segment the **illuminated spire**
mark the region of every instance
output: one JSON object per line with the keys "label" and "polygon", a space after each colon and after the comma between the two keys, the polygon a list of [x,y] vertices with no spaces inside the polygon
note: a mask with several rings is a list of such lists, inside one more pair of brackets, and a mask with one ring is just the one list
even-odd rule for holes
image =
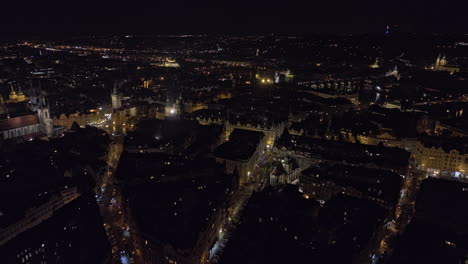
{"label": "illuminated spire", "polygon": [[442,59],[440,61],[440,65],[442,66],[446,66],[447,64],[447,60],[445,55],[443,55]]}
{"label": "illuminated spire", "polygon": [[376,57],[375,62],[372,64],[368,66],[371,68],[379,68],[380,67],[379,63],[379,59],[380,58]]}
{"label": "illuminated spire", "polygon": [[26,99],[26,98],[23,92],[22,91],[20,86],[18,86],[18,90],[17,101],[20,102],[25,101]]}
{"label": "illuminated spire", "polygon": [[11,82],[10,81],[11,91],[9,97],[10,100],[15,100],[17,99],[17,95]]}

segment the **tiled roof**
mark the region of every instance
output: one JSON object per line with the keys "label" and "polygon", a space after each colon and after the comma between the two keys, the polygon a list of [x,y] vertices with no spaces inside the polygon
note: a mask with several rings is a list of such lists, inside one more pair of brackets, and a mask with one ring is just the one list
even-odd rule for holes
{"label": "tiled roof", "polygon": [[36,114],[31,114],[27,115],[21,116],[5,119],[0,120],[0,131],[2,131],[14,129],[33,125],[39,124],[39,120]]}

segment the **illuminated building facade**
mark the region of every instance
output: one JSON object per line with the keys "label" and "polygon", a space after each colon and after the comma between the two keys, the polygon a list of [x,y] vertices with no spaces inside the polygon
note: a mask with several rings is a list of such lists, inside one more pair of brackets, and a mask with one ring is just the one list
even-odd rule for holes
{"label": "illuminated building facade", "polygon": [[52,120],[54,126],[59,126],[64,127],[68,129],[76,122],[79,126],[83,126],[82,127],[87,125],[98,124],[99,122],[103,117],[97,113],[95,112],[90,112],[88,113],[79,113],[67,114],[63,113],[58,116],[54,116]]}
{"label": "illuminated building facade", "polygon": [[465,144],[461,142],[467,138],[445,138],[446,142],[441,142],[432,136],[427,138],[424,138],[416,144],[415,150],[413,152],[413,157],[421,169],[435,175],[440,175],[460,177],[466,177],[468,170],[468,151]]}
{"label": "illuminated building facade", "polygon": [[185,113],[191,113],[199,110],[206,109],[208,108],[207,104],[199,102],[195,102],[189,101],[188,102],[184,102],[183,105],[184,109],[183,109]]}
{"label": "illuminated building facade", "polygon": [[337,79],[333,80],[306,80],[298,82],[299,85],[307,87],[318,91],[323,90],[327,90],[332,91],[336,93],[342,93],[347,94],[356,92],[362,84],[362,80],[348,79],[350,80],[342,79]]}
{"label": "illuminated building facade", "polygon": [[397,147],[406,150],[410,152],[415,148],[417,142],[417,138],[398,138],[393,135],[390,131],[380,131],[380,133],[376,133],[371,135],[358,135],[357,138],[362,144],[371,145],[379,145],[380,143],[387,147]]}
{"label": "illuminated building facade", "polygon": [[6,118],[4,119],[0,119],[0,129],[1,135],[4,139],[8,139],[20,137],[27,137],[35,134],[41,132],[39,119],[36,113],[32,113],[30,114]]}
{"label": "illuminated building facade", "polygon": [[379,62],[379,58],[376,58],[373,64],[369,65],[369,67],[375,69],[380,68]]}
{"label": "illuminated building facade", "polygon": [[433,67],[432,66],[433,70],[438,71],[444,71],[452,73],[459,72],[460,70],[461,69],[457,66],[453,65],[449,65],[445,55],[441,55],[439,54]]}
{"label": "illuminated building facade", "polygon": [[144,80],[143,83],[143,87],[147,89],[149,88],[153,81],[151,80]]}
{"label": "illuminated building facade", "polygon": [[182,114],[181,110],[181,97],[178,97],[175,102],[176,103],[171,104],[168,97],[167,102],[165,108],[165,118],[172,118],[180,116]]}
{"label": "illuminated building facade", "polygon": [[122,106],[121,103],[122,97],[119,93],[117,89],[117,85],[115,83],[113,91],[111,95],[112,104],[112,108],[115,110],[120,108]]}
{"label": "illuminated building facade", "polygon": [[19,90],[17,94],[15,90],[14,90],[13,86],[10,82],[11,90],[8,99],[10,99],[5,102],[8,103],[17,103],[26,101],[28,99],[19,87]]}
{"label": "illuminated building facade", "polygon": [[227,120],[225,123],[226,138],[229,138],[230,134],[236,129],[241,129],[261,132],[265,135],[266,139],[266,147],[271,148],[274,144],[276,139],[278,139],[282,134],[284,130],[285,126],[284,122],[275,123],[268,127],[268,126],[257,125],[257,126],[248,123],[246,124],[242,124],[239,122],[235,123],[231,123]]}

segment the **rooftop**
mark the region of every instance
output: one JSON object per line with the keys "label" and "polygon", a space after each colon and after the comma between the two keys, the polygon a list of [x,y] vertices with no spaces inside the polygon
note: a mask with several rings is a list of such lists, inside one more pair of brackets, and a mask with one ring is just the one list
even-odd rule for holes
{"label": "rooftop", "polygon": [[322,139],[313,138],[302,136],[297,136],[291,135],[286,131],[277,142],[275,147],[282,149],[292,150],[302,152],[314,157],[325,160],[340,161],[338,162],[344,161],[355,164],[372,164],[385,168],[400,169],[405,168],[408,164],[410,153],[404,150],[397,148],[392,148],[380,146],[368,145],[357,143],[351,143]]}
{"label": "rooftop", "polygon": [[135,131],[130,132],[127,134],[125,144],[128,146],[133,146],[160,147],[169,144],[174,144],[182,142],[193,134],[197,126],[197,121],[189,120],[143,120],[137,124]]}
{"label": "rooftop", "polygon": [[420,141],[424,147],[429,148],[441,148],[447,153],[451,151],[452,150],[457,150],[461,155],[468,154],[468,137],[455,137],[429,136],[425,135],[421,137]]}
{"label": "rooftop", "polygon": [[377,225],[385,217],[385,210],[368,202],[342,196],[338,196],[321,206],[317,200],[304,198],[295,186],[287,186],[281,189],[272,189],[268,188],[261,192],[254,193],[245,208],[239,226],[227,245],[219,262],[228,264],[233,263],[319,263],[348,263],[352,258],[352,252],[359,252],[360,248],[370,239]]}
{"label": "rooftop", "polygon": [[35,114],[27,114],[27,115],[12,117],[0,120],[0,131],[2,131],[14,129],[33,125],[37,125],[39,124],[39,120],[37,115]]}
{"label": "rooftop", "polygon": [[229,176],[219,175],[223,177],[202,177],[174,182],[153,184],[149,183],[131,186],[128,186],[125,190],[125,194],[129,199],[129,205],[140,229],[145,236],[158,242],[169,243],[176,248],[181,249],[191,249],[195,244],[200,234],[207,226],[211,217],[221,208],[229,192],[230,185],[230,180]]}
{"label": "rooftop", "polygon": [[345,187],[349,186],[355,188],[359,191],[370,196],[383,199],[395,203],[399,195],[401,183],[401,176],[389,170],[368,168],[360,166],[356,166],[343,164],[338,164],[326,162],[322,162],[314,166],[310,167],[302,172],[303,177],[311,177],[318,180],[326,180],[334,182],[337,185]]}
{"label": "rooftop", "polygon": [[191,178],[201,174],[206,175],[216,175],[216,166],[213,160],[205,159],[193,159],[179,155],[173,155],[161,152],[145,153],[130,153],[123,151],[116,174],[119,179],[126,181],[148,181],[153,182],[168,181],[183,178]]}
{"label": "rooftop", "polygon": [[[70,187],[78,185],[82,187],[92,185],[93,179],[85,171],[87,166],[96,170],[106,164],[99,159],[107,150],[106,139],[100,138],[101,134],[94,135],[89,131],[98,129],[90,128],[71,133],[66,133],[65,137],[53,139],[49,141],[36,140],[19,144],[5,145],[0,152],[0,213],[0,227],[7,226],[21,219],[29,208],[36,207],[49,200],[52,195],[56,194],[66,186]],[[72,178],[64,177],[64,173],[68,170],[73,172]]]}

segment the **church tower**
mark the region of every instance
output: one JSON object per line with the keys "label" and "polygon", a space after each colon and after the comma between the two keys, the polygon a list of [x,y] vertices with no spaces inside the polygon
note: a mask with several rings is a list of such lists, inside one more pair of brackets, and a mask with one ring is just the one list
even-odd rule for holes
{"label": "church tower", "polygon": [[445,54],[440,61],[440,66],[445,67],[447,64],[447,60]]}
{"label": "church tower", "polygon": [[117,86],[117,82],[115,82],[113,91],[111,95],[112,105],[112,109],[115,110],[121,108],[121,96],[118,92]]}
{"label": "church tower", "polygon": [[11,89],[11,91],[9,95],[9,99],[13,101],[16,101],[17,99],[17,95],[13,87],[12,83],[10,83]]}
{"label": "church tower", "polygon": [[440,65],[441,57],[441,55],[439,54],[436,60],[435,67],[434,66],[435,70],[438,70]]}
{"label": "church tower", "polygon": [[17,102],[22,102],[26,100],[26,98],[20,87],[18,87],[19,91],[18,90],[17,100],[16,98]]}
{"label": "church tower", "polygon": [[180,104],[179,98],[178,100],[177,98],[175,103],[170,102],[172,101],[168,95],[167,96],[166,100],[165,113],[165,118],[174,118],[178,116],[180,112]]}
{"label": "church tower", "polygon": [[180,93],[176,98],[175,94],[176,90],[175,85],[176,80],[172,80],[171,85],[167,91],[166,96],[165,115],[165,119],[178,118],[181,113],[183,109],[183,106],[182,97]]}
{"label": "church tower", "polygon": [[378,56],[375,60],[375,62],[373,64],[369,65],[369,67],[375,69],[380,67],[380,66],[379,62],[380,64]]}
{"label": "church tower", "polygon": [[447,70],[447,67],[446,67],[448,63],[445,55],[443,55],[439,54],[436,60],[436,62],[434,66],[434,70],[438,71],[442,71]]}
{"label": "church tower", "polygon": [[39,105],[37,109],[37,110],[42,132],[46,134],[48,138],[49,137],[52,137],[53,133],[53,127],[52,120],[50,114],[50,110],[49,105],[46,101],[45,97],[41,96],[39,100]]}
{"label": "church tower", "polygon": [[50,108],[45,96],[41,88],[41,82],[39,82],[39,91],[32,87],[32,82],[31,87],[33,94],[30,101],[30,107],[32,110],[37,112],[40,124],[40,128],[43,133],[47,135],[47,137],[53,137],[53,126],[52,119],[50,113]]}
{"label": "church tower", "polygon": [[174,108],[176,112],[178,115],[182,114],[183,110],[182,96],[180,93],[177,99],[176,100],[176,104],[175,102]]}

